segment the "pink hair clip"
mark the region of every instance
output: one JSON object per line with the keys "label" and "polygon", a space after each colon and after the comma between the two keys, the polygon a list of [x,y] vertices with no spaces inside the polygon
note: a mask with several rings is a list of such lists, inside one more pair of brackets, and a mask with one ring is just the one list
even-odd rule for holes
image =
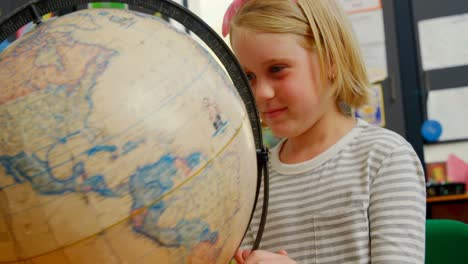
{"label": "pink hair clip", "polygon": [[[222,33],[223,37],[225,37],[229,34],[230,30],[230,26],[232,18],[235,16],[240,9],[248,0],[234,0],[230,5],[226,11],[224,15],[222,27]],[[297,3],[298,0],[291,0],[296,3]]]}
{"label": "pink hair clip", "polygon": [[223,37],[225,37],[229,34],[231,21],[234,16],[238,11],[244,4],[244,3],[248,1],[249,0],[234,0],[227,9],[223,19],[222,29],[222,33]]}

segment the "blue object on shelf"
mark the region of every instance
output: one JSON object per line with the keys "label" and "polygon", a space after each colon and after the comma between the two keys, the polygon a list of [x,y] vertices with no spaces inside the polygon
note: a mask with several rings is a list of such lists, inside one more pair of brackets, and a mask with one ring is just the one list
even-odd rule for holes
{"label": "blue object on shelf", "polygon": [[433,120],[426,120],[423,124],[421,129],[421,133],[424,139],[430,142],[434,142],[438,141],[443,131],[442,126],[439,121]]}

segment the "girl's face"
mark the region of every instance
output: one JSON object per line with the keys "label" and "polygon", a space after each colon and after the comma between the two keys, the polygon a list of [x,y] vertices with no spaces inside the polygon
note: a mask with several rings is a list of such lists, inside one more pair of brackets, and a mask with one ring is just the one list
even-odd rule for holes
{"label": "girl's face", "polygon": [[322,83],[318,56],[316,52],[304,48],[300,44],[299,39],[296,35],[290,34],[261,33],[245,29],[235,29],[232,36],[232,47],[237,57],[244,69],[250,82],[262,120],[268,125],[276,136],[289,138],[301,135],[313,127],[316,122],[322,117],[327,110],[331,110],[335,104],[329,88],[330,82]]}

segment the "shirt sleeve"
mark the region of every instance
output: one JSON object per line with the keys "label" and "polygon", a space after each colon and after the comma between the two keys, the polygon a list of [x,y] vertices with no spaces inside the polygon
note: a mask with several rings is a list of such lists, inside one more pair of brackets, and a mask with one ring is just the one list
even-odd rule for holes
{"label": "shirt sleeve", "polygon": [[415,152],[408,143],[395,148],[388,156],[384,158],[381,165],[376,174],[371,180],[370,189],[369,219],[371,247],[371,257],[372,263],[410,263],[415,264],[424,263],[425,247],[426,198],[425,177],[421,164]]}

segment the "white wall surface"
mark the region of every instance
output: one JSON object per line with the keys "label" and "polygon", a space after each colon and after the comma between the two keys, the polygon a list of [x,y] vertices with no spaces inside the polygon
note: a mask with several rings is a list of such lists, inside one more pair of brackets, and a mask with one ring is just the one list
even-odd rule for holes
{"label": "white wall surface", "polygon": [[221,36],[222,23],[223,17],[227,7],[231,4],[232,0],[189,0],[188,3],[189,9],[196,14],[201,18],[209,25]]}
{"label": "white wall surface", "polygon": [[441,162],[446,161],[449,155],[453,154],[457,156],[466,162],[468,162],[468,142],[461,142],[457,143],[452,143],[432,145],[425,145],[424,148],[425,163],[436,162]]}

